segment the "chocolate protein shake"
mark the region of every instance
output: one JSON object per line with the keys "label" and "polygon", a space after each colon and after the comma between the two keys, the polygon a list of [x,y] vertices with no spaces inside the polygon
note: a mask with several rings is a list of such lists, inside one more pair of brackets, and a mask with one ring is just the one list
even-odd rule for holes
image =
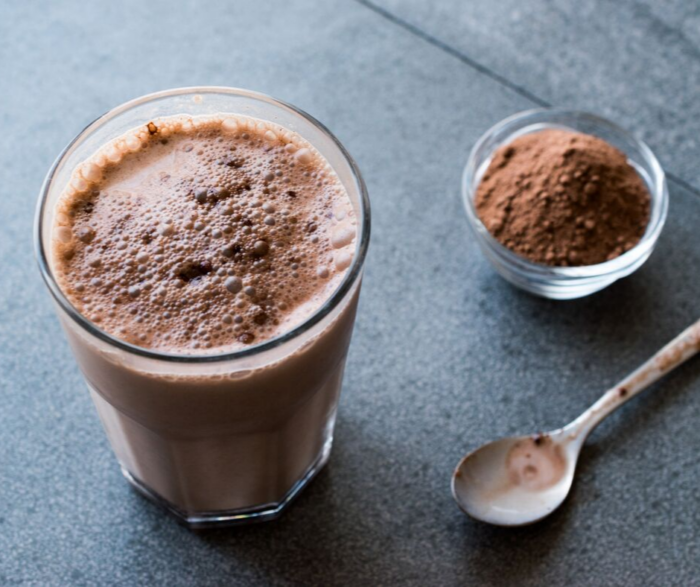
{"label": "chocolate protein shake", "polygon": [[107,141],[74,168],[54,204],[48,264],[60,292],[90,329],[63,312],[58,312],[126,478],[193,526],[274,517],[328,458],[339,392],[359,291],[359,275],[351,276],[363,230],[361,207],[324,155],[300,134],[271,121],[238,113],[172,114],[153,118]]}

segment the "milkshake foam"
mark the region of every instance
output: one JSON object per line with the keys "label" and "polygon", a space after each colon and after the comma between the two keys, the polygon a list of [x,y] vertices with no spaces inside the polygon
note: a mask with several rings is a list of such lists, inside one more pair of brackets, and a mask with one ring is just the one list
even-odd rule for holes
{"label": "milkshake foam", "polygon": [[339,284],[352,259],[356,229],[353,209],[343,186],[324,158],[302,137],[271,123],[238,116],[188,117],[178,116],[162,119],[132,131],[107,144],[76,171],[58,206],[54,241],[55,269],[59,284],[78,311],[108,333],[136,345],[171,352],[193,354],[232,351],[276,337],[288,331],[315,312]]}

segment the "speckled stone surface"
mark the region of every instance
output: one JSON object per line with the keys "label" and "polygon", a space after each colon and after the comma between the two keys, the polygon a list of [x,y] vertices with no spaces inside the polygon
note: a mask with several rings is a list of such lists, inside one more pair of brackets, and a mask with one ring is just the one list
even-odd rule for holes
{"label": "speckled stone surface", "polygon": [[[690,362],[600,426],[585,450],[573,494],[563,509],[541,524],[515,531],[486,527],[463,517],[451,499],[448,479],[463,453],[496,436],[556,427],[578,414],[604,390],[700,315],[698,292],[700,197],[672,182],[670,219],[655,254],[637,274],[592,297],[568,303],[541,300],[516,291],[493,273],[468,233],[458,196],[459,176],[469,148],[483,131],[505,116],[533,106],[525,97],[357,2],[325,2],[137,2],[120,3],[0,3],[0,79],[4,81],[0,112],[0,260],[0,585],[609,585],[700,585],[700,455],[700,362]],[[331,462],[283,518],[268,525],[192,534],[133,492],[121,477],[35,267],[31,246],[32,215],[41,180],[55,156],[82,126],[108,108],[137,95],[164,88],[199,84],[233,85],[260,90],[297,104],[327,124],[347,146],[364,172],[373,204],[374,232]],[[685,156],[672,127],[632,106],[624,117],[657,142],[669,163]],[[616,87],[601,79],[599,88]]]}
{"label": "speckled stone surface", "polygon": [[618,2],[599,0],[528,0],[488,0],[427,2],[423,0],[367,0],[367,4],[381,8],[431,36],[496,74],[551,104],[596,112],[613,119],[643,136],[658,153],[667,169],[695,187],[700,189],[700,173],[697,162],[700,157],[700,108],[696,95],[700,82],[700,3],[684,0],[633,0]]}

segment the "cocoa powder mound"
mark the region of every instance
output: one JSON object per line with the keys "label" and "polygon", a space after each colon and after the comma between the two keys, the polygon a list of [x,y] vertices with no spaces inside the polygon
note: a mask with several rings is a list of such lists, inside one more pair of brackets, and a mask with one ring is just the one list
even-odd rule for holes
{"label": "cocoa powder mound", "polygon": [[623,153],[602,139],[581,133],[559,130],[546,130],[522,136],[497,150],[477,190],[475,201],[477,213],[488,230],[499,242],[516,253],[534,262],[555,266],[579,266],[596,264],[615,258],[635,246],[643,235],[649,220],[650,194],[644,182]]}

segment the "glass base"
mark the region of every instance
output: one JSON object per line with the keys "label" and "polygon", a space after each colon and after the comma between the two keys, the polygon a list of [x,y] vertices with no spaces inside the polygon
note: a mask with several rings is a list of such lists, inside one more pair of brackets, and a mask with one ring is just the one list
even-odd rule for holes
{"label": "glass base", "polygon": [[326,441],[318,458],[305,474],[285,495],[280,501],[250,508],[204,512],[185,512],[155,492],[134,476],[122,465],[120,470],[129,483],[142,495],[175,517],[178,522],[193,530],[241,525],[274,520],[281,516],[282,514],[298,495],[322,469],[329,460],[333,439],[332,434]]}

